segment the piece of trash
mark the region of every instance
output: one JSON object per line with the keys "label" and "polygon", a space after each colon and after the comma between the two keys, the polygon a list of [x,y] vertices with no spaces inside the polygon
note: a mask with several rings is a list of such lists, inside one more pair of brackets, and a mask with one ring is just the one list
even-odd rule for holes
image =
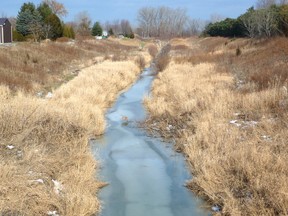
{"label": "piece of trash", "polygon": [[63,190],[63,186],[59,181],[52,179],[52,181],[54,184],[54,192],[57,194],[61,194],[59,193]]}
{"label": "piece of trash", "polygon": [[46,213],[50,216],[60,216],[57,211],[49,211]]}
{"label": "piece of trash", "polygon": [[15,146],[11,145],[7,145],[7,148],[11,150],[15,148]]}
{"label": "piece of trash", "polygon": [[264,135],[260,137],[262,138],[262,139],[266,141],[272,141],[272,138],[270,136]]}
{"label": "piece of trash", "polygon": [[169,126],[165,128],[169,131],[174,128],[173,127],[172,125],[171,125],[167,125]]}
{"label": "piece of trash", "polygon": [[40,98],[43,96],[43,92],[38,92],[37,95],[37,97],[41,97]]}
{"label": "piece of trash", "polygon": [[53,96],[54,95],[50,92],[48,92],[46,96],[46,99],[51,99]]}
{"label": "piece of trash", "polygon": [[232,120],[228,123],[238,126],[236,127],[240,127],[241,125],[242,124],[238,123],[237,124],[238,120]]}
{"label": "piece of trash", "polygon": [[37,179],[32,181],[35,182],[39,183],[44,184],[44,180],[42,179]]}
{"label": "piece of trash", "polygon": [[212,206],[211,210],[212,208],[212,211],[216,212],[220,212],[221,211],[221,207],[217,205],[213,205],[215,206]]}

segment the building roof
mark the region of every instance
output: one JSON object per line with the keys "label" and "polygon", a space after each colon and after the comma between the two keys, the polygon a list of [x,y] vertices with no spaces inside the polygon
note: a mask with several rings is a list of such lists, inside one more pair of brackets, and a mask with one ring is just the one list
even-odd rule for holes
{"label": "building roof", "polygon": [[8,19],[6,18],[0,18],[0,25],[4,25]]}

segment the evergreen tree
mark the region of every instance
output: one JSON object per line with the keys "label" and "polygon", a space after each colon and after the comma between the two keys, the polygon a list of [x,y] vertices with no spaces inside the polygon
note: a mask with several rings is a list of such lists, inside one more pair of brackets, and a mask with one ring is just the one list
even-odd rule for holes
{"label": "evergreen tree", "polygon": [[33,3],[29,2],[28,3],[24,3],[21,7],[17,17],[16,25],[16,29],[18,33],[22,34],[24,36],[31,34],[30,28],[30,24],[31,22],[34,18],[34,14],[36,10],[35,6]]}
{"label": "evergreen tree", "polygon": [[31,11],[29,10],[23,10],[25,11],[20,11],[17,17],[16,26],[16,28],[17,32],[24,36],[26,36],[30,34],[30,27],[29,25],[33,19],[33,15]]}
{"label": "evergreen tree", "polygon": [[32,14],[36,9],[36,8],[34,4],[35,3],[29,2],[27,3],[25,3],[21,6],[20,11],[19,13],[23,12],[27,10],[31,12]]}
{"label": "evergreen tree", "polygon": [[75,39],[75,33],[73,27],[68,25],[64,25],[63,30],[63,36],[69,38]]}
{"label": "evergreen tree", "polygon": [[113,29],[111,27],[108,32],[109,36],[114,35]]}
{"label": "evergreen tree", "polygon": [[49,32],[48,37],[54,40],[60,37],[62,37],[63,31],[63,29],[61,21],[58,16],[52,13],[44,21],[46,25],[50,27],[50,31]]}
{"label": "evergreen tree", "polygon": [[43,34],[43,23],[42,19],[43,19],[39,12],[40,11],[35,10],[32,14],[32,18],[28,24],[29,33],[33,35],[34,41],[39,41]]}
{"label": "evergreen tree", "polygon": [[46,19],[53,13],[52,10],[47,3],[44,2],[40,4],[37,9],[42,17],[43,18],[43,22],[45,22]]}
{"label": "evergreen tree", "polygon": [[102,36],[103,31],[101,26],[99,22],[96,22],[93,26],[92,31],[92,35],[95,36]]}

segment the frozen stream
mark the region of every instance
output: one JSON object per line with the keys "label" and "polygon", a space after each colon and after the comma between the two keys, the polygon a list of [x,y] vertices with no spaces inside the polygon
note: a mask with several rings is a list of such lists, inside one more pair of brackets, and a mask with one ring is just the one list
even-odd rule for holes
{"label": "frozen stream", "polygon": [[[121,95],[115,104],[106,115],[108,127],[104,136],[92,142],[92,148],[96,158],[101,160],[101,180],[110,183],[107,187],[101,189],[100,198],[103,203],[103,208],[100,216],[196,216],[209,215],[209,212],[201,208],[200,209],[201,201],[194,197],[192,193],[184,187],[185,181],[191,178],[184,161],[182,155],[174,152],[171,144],[164,143],[157,139],[147,136],[144,131],[136,127],[135,121],[137,121],[145,119],[145,111],[142,102],[144,95],[148,93],[154,78],[147,69],[142,74],[137,82],[126,92]],[[129,118],[127,125],[125,117]]]}

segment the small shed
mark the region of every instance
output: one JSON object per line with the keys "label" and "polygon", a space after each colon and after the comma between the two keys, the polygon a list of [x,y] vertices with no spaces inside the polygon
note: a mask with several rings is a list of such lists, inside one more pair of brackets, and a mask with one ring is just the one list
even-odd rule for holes
{"label": "small shed", "polygon": [[12,26],[11,24],[7,18],[0,18],[0,44],[3,43],[11,43],[12,41],[13,36],[12,35]]}

